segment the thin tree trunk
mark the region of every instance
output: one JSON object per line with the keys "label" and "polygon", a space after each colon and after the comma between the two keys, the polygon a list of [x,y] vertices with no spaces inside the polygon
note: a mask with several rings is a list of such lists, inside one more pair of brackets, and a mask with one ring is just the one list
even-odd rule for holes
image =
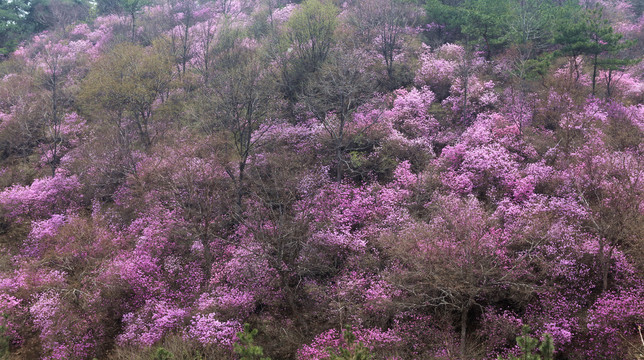
{"label": "thin tree trunk", "polygon": [[462,119],[465,123],[465,118],[467,111],[467,102],[469,79],[470,54],[469,53],[469,36],[467,36],[465,46],[465,62],[463,72],[463,94],[462,115]]}
{"label": "thin tree trunk", "polygon": [[213,261],[213,257],[210,249],[208,239],[209,228],[210,224],[206,218],[204,225],[204,231],[202,243],[203,244],[204,258],[205,265],[204,268],[205,276],[205,280],[206,285],[210,281]]}
{"label": "thin tree trunk", "polygon": [[594,57],[593,62],[593,66],[592,85],[592,93],[593,97],[595,95],[596,85],[597,70],[598,62],[598,54],[595,54]]}
{"label": "thin tree trunk", "polygon": [[599,242],[598,257],[598,262],[601,281],[602,291],[607,290],[608,286],[608,276],[610,268],[610,260],[612,256],[613,248],[609,249],[607,254],[606,244],[602,241]]}
{"label": "thin tree trunk", "polygon": [[245,179],[244,173],[245,169],[245,161],[243,161],[239,163],[239,174],[237,188],[237,197],[236,201],[238,209],[241,215],[242,204],[243,196],[243,183]]}
{"label": "thin tree trunk", "polygon": [[336,182],[341,182],[342,176],[342,152],[340,144],[336,145],[336,159],[337,163],[336,174]]}
{"label": "thin tree trunk", "polygon": [[135,28],[135,14],[133,13],[131,13],[132,27],[132,42],[135,43],[135,37],[136,33]]}
{"label": "thin tree trunk", "polygon": [[607,256],[604,256],[602,268],[602,291],[606,291],[608,288],[608,277],[610,270],[610,260],[612,257],[613,249],[615,248],[611,247],[609,251]]}
{"label": "thin tree trunk", "polygon": [[58,113],[57,95],[57,79],[56,74],[54,69],[52,76],[53,77],[52,86],[52,117],[53,139],[53,147],[51,163],[52,177],[55,176],[55,171],[57,167],[58,148],[58,144],[59,130],[60,128],[58,123],[59,121],[57,113]]}
{"label": "thin tree trunk", "polygon": [[343,153],[342,146],[343,142],[345,121],[344,108],[344,99],[342,99],[342,104],[341,108],[343,109],[340,115],[340,124],[338,133],[336,141],[336,158],[337,162],[336,177],[336,182],[340,183],[342,179],[343,171],[342,172]]}
{"label": "thin tree trunk", "polygon": [[606,89],[606,99],[609,99],[611,95],[611,89],[612,73],[612,69],[609,69],[608,74],[607,84]]}
{"label": "thin tree trunk", "polygon": [[460,356],[462,360],[466,359],[465,352],[466,354],[466,342],[467,330],[468,314],[470,307],[470,301],[468,300],[467,304],[461,313],[460,326],[461,324],[460,341]]}

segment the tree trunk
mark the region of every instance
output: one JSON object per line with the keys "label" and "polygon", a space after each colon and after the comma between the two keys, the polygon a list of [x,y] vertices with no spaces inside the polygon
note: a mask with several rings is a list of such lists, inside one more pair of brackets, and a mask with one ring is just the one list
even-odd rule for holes
{"label": "tree trunk", "polygon": [[462,119],[464,123],[466,119],[467,109],[467,99],[468,95],[469,77],[469,60],[466,59],[465,70],[464,68],[463,85],[463,94],[462,115]]}
{"label": "tree trunk", "polygon": [[337,144],[336,149],[336,158],[337,162],[336,175],[336,182],[341,182],[342,176],[342,153],[341,146]]}
{"label": "tree trunk", "polygon": [[602,291],[606,291],[608,287],[608,277],[610,269],[610,261],[612,257],[613,249],[615,248],[611,247],[607,252],[606,248],[606,244],[602,241],[599,242],[598,257],[598,262],[601,281]]}
{"label": "tree trunk", "polygon": [[59,130],[60,129],[58,115],[57,92],[57,80],[55,68],[52,75],[52,121],[53,143],[52,159],[50,164],[52,172],[52,177],[55,176],[55,172],[57,167],[58,148],[58,144]]}
{"label": "tree trunk", "polygon": [[131,13],[132,27],[131,32],[132,30],[132,43],[135,43],[135,37],[136,33],[135,26],[135,13]]}
{"label": "tree trunk", "polygon": [[464,123],[466,119],[467,107],[467,102],[469,79],[470,54],[469,53],[469,37],[467,35],[465,45],[465,59],[464,68],[462,73],[463,79],[462,78],[463,86],[463,94],[462,115],[462,120]]}
{"label": "tree trunk", "polygon": [[202,241],[204,254],[204,262],[205,284],[209,283],[211,276],[212,266],[213,262],[213,258],[212,254],[210,250],[208,239],[209,228],[209,224],[208,220],[205,220],[204,227],[204,232]]}
{"label": "tree trunk", "polygon": [[189,29],[192,18],[192,13],[189,9],[185,14],[186,20],[184,25],[183,42],[182,53],[181,76],[182,80],[185,76],[187,61],[188,63],[189,43],[188,45],[189,37]]}
{"label": "tree trunk", "polygon": [[610,269],[610,262],[614,248],[615,247],[611,247],[609,251],[607,256],[604,256],[604,263],[602,269],[602,291],[606,291],[608,287],[608,277]]}
{"label": "tree trunk", "polygon": [[243,195],[244,190],[243,183],[245,179],[244,173],[245,169],[245,161],[239,163],[239,173],[237,187],[237,197],[236,202],[238,209],[240,216],[241,214]]}
{"label": "tree trunk", "polygon": [[597,67],[598,65],[598,54],[595,54],[593,60],[593,66],[592,85],[592,93],[593,97],[595,95],[596,87]]}
{"label": "tree trunk", "polygon": [[471,307],[472,299],[468,299],[468,301],[464,308],[462,309],[460,323],[461,328],[460,335],[460,357],[462,360],[466,360],[466,341],[467,331],[468,313]]}
{"label": "tree trunk", "polygon": [[609,69],[608,74],[608,76],[606,88],[606,99],[609,99],[611,95],[611,89],[612,73],[612,69]]}
{"label": "tree trunk", "polygon": [[343,109],[339,114],[340,118],[340,123],[339,130],[337,135],[336,144],[336,158],[337,162],[336,177],[336,182],[341,183],[343,173],[342,169],[343,155],[342,143],[343,145],[344,131],[345,121],[346,121],[344,112],[344,98],[342,98],[342,104],[341,109]]}

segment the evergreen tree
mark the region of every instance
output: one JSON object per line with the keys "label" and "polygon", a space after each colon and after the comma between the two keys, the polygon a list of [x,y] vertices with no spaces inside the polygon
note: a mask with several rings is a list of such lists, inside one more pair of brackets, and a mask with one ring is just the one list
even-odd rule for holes
{"label": "evergreen tree", "polygon": [[529,335],[530,329],[528,326],[524,326],[522,331],[523,335],[516,338],[517,344],[523,353],[518,357],[512,355],[506,360],[553,360],[554,346],[552,335],[545,333],[542,341]]}
{"label": "evergreen tree", "polygon": [[372,359],[373,356],[367,347],[361,342],[357,342],[355,334],[352,331],[350,327],[347,327],[343,333],[343,337],[346,343],[346,347],[341,347],[338,352],[332,349],[329,350],[330,360],[367,360]]}
{"label": "evergreen tree", "polygon": [[240,360],[271,360],[270,357],[264,357],[263,351],[262,347],[254,344],[254,339],[258,332],[258,329],[251,329],[250,324],[246,323],[244,326],[244,331],[237,333],[237,337],[240,341],[234,345],[234,352],[240,356]]}
{"label": "evergreen tree", "polygon": [[6,55],[12,52],[23,37],[25,33],[29,31],[26,20],[25,22],[26,17],[30,10],[30,3],[24,0],[14,0],[12,1],[4,1],[0,2],[0,55]]}
{"label": "evergreen tree", "polygon": [[485,52],[487,60],[491,57],[493,51],[506,42],[509,29],[510,17],[510,2],[507,0],[468,0],[463,3],[450,5],[446,1],[436,0],[428,0],[425,6],[429,21],[445,25],[448,31],[455,31],[460,33],[467,41],[480,42]]}

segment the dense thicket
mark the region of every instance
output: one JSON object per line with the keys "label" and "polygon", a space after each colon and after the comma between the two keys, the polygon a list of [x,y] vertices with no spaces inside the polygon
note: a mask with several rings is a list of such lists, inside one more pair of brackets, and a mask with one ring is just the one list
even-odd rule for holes
{"label": "dense thicket", "polygon": [[493,359],[500,358],[644,359],[644,289],[644,65],[641,61],[644,26],[641,3],[615,0],[425,0],[288,1],[284,0],[11,0],[0,6],[0,95],[0,358],[18,359]]}

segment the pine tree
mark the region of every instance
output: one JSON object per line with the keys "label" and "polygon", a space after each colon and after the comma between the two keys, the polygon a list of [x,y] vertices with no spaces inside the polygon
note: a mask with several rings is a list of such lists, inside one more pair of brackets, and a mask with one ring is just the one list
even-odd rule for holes
{"label": "pine tree", "polygon": [[263,348],[260,346],[254,344],[254,339],[258,332],[258,329],[251,329],[250,324],[246,323],[244,326],[244,331],[236,334],[240,342],[234,345],[234,352],[240,355],[240,360],[271,360],[270,357],[264,357]]}
{"label": "pine tree", "polygon": [[552,360],[554,352],[554,345],[552,337],[550,334],[544,334],[541,343],[538,338],[534,338],[529,335],[530,329],[528,326],[524,326],[522,331],[523,335],[516,338],[517,343],[523,353],[518,357],[512,355],[506,360]]}
{"label": "pine tree", "polygon": [[343,334],[343,337],[346,343],[346,347],[341,347],[338,354],[334,349],[329,349],[330,360],[368,360],[373,357],[368,348],[361,342],[356,342],[356,336],[352,331],[350,327],[346,327],[346,328]]}

